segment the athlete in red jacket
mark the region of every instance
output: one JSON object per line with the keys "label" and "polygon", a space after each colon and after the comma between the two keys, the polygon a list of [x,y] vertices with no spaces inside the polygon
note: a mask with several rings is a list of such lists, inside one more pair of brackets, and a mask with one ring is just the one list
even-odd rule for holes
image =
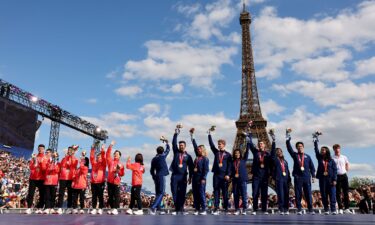
{"label": "athlete in red jacket", "polygon": [[76,214],[78,213],[77,206],[78,196],[80,200],[80,206],[81,210],[79,211],[81,215],[82,214],[84,213],[83,209],[84,207],[85,193],[88,183],[87,179],[89,163],[89,159],[87,157],[83,156],[82,155],[80,162],[80,167],[74,171],[72,186],[73,191],[72,196],[73,204],[72,202],[73,209],[73,213]]}
{"label": "athlete in red jacket", "polygon": [[29,188],[27,197],[27,201],[28,209],[26,210],[26,214],[31,214],[31,209],[33,202],[35,191],[37,187],[40,194],[39,195],[39,199],[38,204],[35,205],[37,209],[34,213],[42,213],[42,210],[41,210],[44,206],[44,189],[43,185],[44,181],[44,175],[45,177],[44,171],[42,167],[42,165],[44,158],[44,153],[45,147],[42,143],[38,147],[38,154],[33,154],[31,159],[29,163],[30,173],[29,184]]}
{"label": "athlete in red jacket", "polygon": [[62,214],[62,207],[64,200],[65,193],[65,189],[67,189],[68,190],[67,207],[68,208],[67,213],[71,213],[70,207],[71,209],[72,205],[72,186],[71,186],[75,169],[77,168],[78,160],[74,155],[76,151],[78,148],[78,146],[70,146],[67,153],[60,163],[59,185],[59,191],[58,202],[57,207],[59,208],[58,210],[58,214]]}
{"label": "athlete in red jacket", "polygon": [[[95,156],[95,145],[93,145],[91,149],[90,155],[90,159],[92,167],[91,176],[91,180],[92,202],[92,208],[91,214],[102,214],[102,210],[104,207],[104,197],[103,197],[105,182],[105,175],[106,167],[105,150],[104,145],[102,145],[101,150],[102,151]],[[100,209],[96,210],[97,206],[97,202],[99,199],[99,208]]]}
{"label": "athlete in red jacket", "polygon": [[58,156],[57,152],[52,152],[52,150],[47,148],[46,152],[45,159],[42,164],[42,167],[45,172],[44,186],[45,198],[45,207],[44,214],[52,214],[56,213],[54,209],[55,203],[56,194],[56,190],[58,183],[58,178],[60,170],[60,164],[58,161]]}
{"label": "athlete in red jacket", "polygon": [[113,153],[113,159],[111,155],[112,148],[115,143],[113,140],[112,142],[108,148],[106,153],[106,157],[108,168],[108,176],[107,180],[108,192],[109,199],[108,200],[112,210],[108,211],[109,214],[117,215],[118,213],[119,204],[120,198],[120,187],[121,177],[124,176],[124,167],[122,163],[120,161],[121,156],[121,152],[117,150]]}
{"label": "athlete in red jacket", "polygon": [[[143,158],[142,154],[138,153],[135,157],[135,163],[131,163],[131,157],[129,156],[126,164],[126,168],[132,170],[132,181],[131,196],[131,200],[129,208],[126,212],[128,214],[143,215],[142,204],[141,196],[140,194],[142,186],[143,176],[145,170],[143,162]],[[133,208],[135,204],[135,201],[137,201],[138,210],[134,211],[132,211]]]}

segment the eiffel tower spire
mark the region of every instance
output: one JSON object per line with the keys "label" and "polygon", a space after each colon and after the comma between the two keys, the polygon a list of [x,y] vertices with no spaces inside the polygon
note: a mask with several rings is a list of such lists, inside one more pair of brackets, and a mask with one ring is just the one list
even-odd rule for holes
{"label": "eiffel tower spire", "polygon": [[241,12],[239,20],[242,28],[242,75],[241,98],[240,117],[236,122],[237,132],[234,145],[234,149],[238,149],[245,150],[245,138],[242,132],[246,131],[248,122],[253,121],[251,129],[254,138],[264,142],[267,148],[270,149],[271,145],[268,136],[266,128],[267,122],[263,117],[261,111],[258,94],[255,74],[253,52],[252,48],[250,27],[251,21],[251,15],[246,9],[245,2],[243,5],[243,11]]}

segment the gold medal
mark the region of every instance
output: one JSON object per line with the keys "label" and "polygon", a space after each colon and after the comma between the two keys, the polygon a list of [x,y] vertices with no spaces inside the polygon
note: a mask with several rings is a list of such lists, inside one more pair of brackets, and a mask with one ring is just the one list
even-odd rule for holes
{"label": "gold medal", "polygon": [[198,168],[195,167],[194,170],[194,172],[198,172]]}
{"label": "gold medal", "polygon": [[266,166],[262,163],[261,165],[260,163],[260,167],[263,168]]}
{"label": "gold medal", "polygon": [[303,167],[301,167],[301,171],[304,171],[306,169]]}
{"label": "gold medal", "polygon": [[282,175],[285,176],[286,176],[286,172],[283,172]]}
{"label": "gold medal", "polygon": [[183,168],[183,164],[179,164],[179,168]]}
{"label": "gold medal", "polygon": [[324,176],[328,176],[328,172],[324,172]]}
{"label": "gold medal", "polygon": [[224,165],[221,163],[219,163],[219,167],[222,167]]}
{"label": "gold medal", "polygon": [[238,172],[237,174],[236,172],[235,177],[238,178],[239,176]]}

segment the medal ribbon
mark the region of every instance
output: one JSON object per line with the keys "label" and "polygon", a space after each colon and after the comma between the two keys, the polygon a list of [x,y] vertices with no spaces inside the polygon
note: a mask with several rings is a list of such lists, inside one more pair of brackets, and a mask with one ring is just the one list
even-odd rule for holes
{"label": "medal ribbon", "polygon": [[239,169],[240,161],[241,160],[237,159],[236,160],[234,163],[236,174],[239,174]]}
{"label": "medal ribbon", "polygon": [[300,154],[298,154],[298,157],[300,164],[301,167],[304,167],[304,152],[302,155],[302,159],[300,158]]}
{"label": "medal ribbon", "polygon": [[182,165],[183,163],[184,154],[181,154],[180,152],[179,157],[179,164]]}
{"label": "medal ribbon", "polygon": [[220,152],[219,155],[219,163],[222,164],[223,162],[224,157],[225,153]]}

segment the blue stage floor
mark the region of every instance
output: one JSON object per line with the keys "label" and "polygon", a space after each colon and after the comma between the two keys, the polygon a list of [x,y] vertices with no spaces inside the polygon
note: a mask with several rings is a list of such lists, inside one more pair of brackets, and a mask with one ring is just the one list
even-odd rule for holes
{"label": "blue stage floor", "polygon": [[290,225],[295,224],[301,225],[306,224],[327,224],[336,225],[355,224],[359,225],[366,224],[375,224],[375,215],[339,215],[335,216],[313,215],[307,215],[299,216],[295,215],[283,216],[278,215],[236,216],[211,216],[213,215],[205,216],[182,215],[176,216],[169,215],[159,216],[152,216],[148,215],[140,216],[131,216],[122,214],[117,216],[103,215],[47,215],[3,214],[2,214],[0,216],[0,225],[20,225],[25,224],[29,225],[33,224],[44,225],[96,225],[100,224],[113,225],[193,225],[221,225],[244,224],[286,224]]}

